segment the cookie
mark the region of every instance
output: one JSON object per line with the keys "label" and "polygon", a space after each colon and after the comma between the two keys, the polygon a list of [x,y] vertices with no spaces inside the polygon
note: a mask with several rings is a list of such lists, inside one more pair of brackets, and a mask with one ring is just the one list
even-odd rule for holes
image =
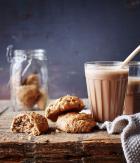
{"label": "cookie", "polygon": [[63,113],[70,112],[75,111],[73,112],[78,112],[82,110],[84,108],[84,104],[82,100],[76,96],[72,96],[69,95],[65,96],[64,96],[58,99],[52,104],[51,104],[46,108],[45,112],[45,116],[51,120],[54,121],[56,121],[59,115],[61,115]]}
{"label": "cookie", "polygon": [[22,105],[27,108],[31,108],[35,105],[36,101],[38,98],[40,94],[37,86],[35,85],[22,85],[24,86],[19,86],[17,93],[17,97],[19,101],[21,104]]}
{"label": "cookie", "polygon": [[21,114],[17,115],[13,120],[12,125],[11,123],[11,128],[12,132],[17,133],[26,133],[31,134],[37,136],[48,131],[48,124],[47,119],[43,116],[34,112],[30,113]]}
{"label": "cookie", "polygon": [[93,127],[95,127],[96,123],[92,118],[93,117],[89,114],[84,113],[80,113],[70,112],[72,113],[67,113],[59,116],[56,123],[57,129],[58,129],[65,132],[70,133],[87,133],[92,131]]}
{"label": "cookie", "polygon": [[23,85],[34,85],[32,84],[39,86],[40,85],[39,76],[36,74],[30,74],[30,76],[29,74],[25,80],[24,79]]}
{"label": "cookie", "polygon": [[44,110],[45,110],[47,100],[47,96],[46,91],[45,91],[42,89],[40,89],[39,92],[40,94],[36,103],[39,109]]}

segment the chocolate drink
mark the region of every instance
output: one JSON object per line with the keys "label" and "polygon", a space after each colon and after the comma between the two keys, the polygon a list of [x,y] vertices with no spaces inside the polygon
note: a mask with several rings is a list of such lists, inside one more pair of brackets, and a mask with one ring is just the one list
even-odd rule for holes
{"label": "chocolate drink", "polygon": [[127,68],[123,69],[119,67],[113,66],[103,66],[97,67],[89,66],[87,65],[85,69],[86,80],[87,84],[88,95],[90,104],[91,110],[93,117],[96,121],[103,122],[107,120],[113,121],[112,120],[119,115],[121,115],[123,111],[124,99],[126,91],[127,84],[128,78],[128,70]]}
{"label": "chocolate drink", "polygon": [[125,101],[124,110],[124,114],[131,114],[135,113],[140,112],[140,77],[129,77],[128,80],[127,92],[126,94]]}

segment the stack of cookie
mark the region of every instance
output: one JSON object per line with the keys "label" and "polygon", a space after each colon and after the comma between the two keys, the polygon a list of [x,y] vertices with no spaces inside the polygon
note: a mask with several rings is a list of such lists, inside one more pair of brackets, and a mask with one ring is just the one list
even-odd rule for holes
{"label": "stack of cookie", "polygon": [[58,99],[52,104],[51,104],[46,108],[45,113],[46,118],[50,119],[51,121],[56,122],[56,125],[57,129],[70,133],[76,133],[91,132],[91,131],[96,124],[96,123],[92,118],[90,114],[80,113],[79,112],[84,108],[84,104],[82,100],[79,98],[75,96],[66,95],[68,96],[64,96]]}
{"label": "stack of cookie", "polygon": [[45,112],[45,116],[39,114],[34,112],[23,113],[16,116],[13,120],[11,127],[12,132],[17,133],[26,133],[31,134],[36,136],[47,132],[49,128],[47,118],[54,122],[56,122],[56,126],[59,130],[70,133],[84,133],[91,132],[96,123],[92,118],[90,114],[80,113],[79,112],[84,108],[84,104],[82,100],[79,97],[67,95],[62,97],[58,99],[52,104],[51,104],[46,108]]}

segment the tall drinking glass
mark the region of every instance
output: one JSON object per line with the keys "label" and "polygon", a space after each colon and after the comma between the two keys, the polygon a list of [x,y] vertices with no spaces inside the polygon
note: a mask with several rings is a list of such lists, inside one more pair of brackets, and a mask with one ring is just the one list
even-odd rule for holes
{"label": "tall drinking glass", "polygon": [[128,82],[127,91],[125,99],[124,112],[124,114],[133,114],[139,112],[140,112],[140,62],[130,62],[129,67],[129,73]]}
{"label": "tall drinking glass", "polygon": [[128,78],[128,67],[121,67],[122,62],[114,61],[99,61],[95,62],[89,62],[85,63],[85,73],[87,86],[88,96],[90,104],[91,112],[93,117],[96,121],[103,122],[107,120],[108,120],[112,121],[114,118],[123,113],[123,109],[124,101],[126,90]]}

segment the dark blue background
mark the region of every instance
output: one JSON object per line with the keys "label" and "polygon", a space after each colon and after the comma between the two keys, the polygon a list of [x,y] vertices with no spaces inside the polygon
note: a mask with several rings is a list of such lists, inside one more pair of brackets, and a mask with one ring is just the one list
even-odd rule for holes
{"label": "dark blue background", "polygon": [[[18,49],[37,48],[46,48],[48,55],[48,60],[49,78],[50,82],[49,87],[50,96],[54,98],[67,94],[75,94],[81,97],[87,97],[84,73],[84,62],[94,60],[123,60],[140,42],[140,0],[0,0],[0,64],[4,69],[5,71],[1,73],[1,82],[8,79],[8,75],[9,67],[5,55],[7,45],[12,44]],[[140,56],[135,58],[139,60]]]}

